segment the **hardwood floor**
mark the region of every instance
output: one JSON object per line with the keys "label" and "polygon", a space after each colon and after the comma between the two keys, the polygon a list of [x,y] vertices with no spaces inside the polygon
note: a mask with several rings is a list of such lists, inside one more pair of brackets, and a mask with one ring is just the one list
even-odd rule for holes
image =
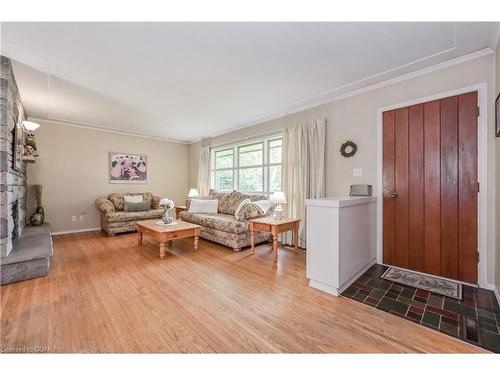
{"label": "hardwood floor", "polygon": [[0,344],[3,349],[28,346],[52,346],[56,352],[202,352],[206,353],[265,352],[478,352],[482,350],[442,334],[346,298],[332,296],[309,287],[305,275],[305,256],[302,251],[297,255],[291,250],[280,250],[278,265],[273,265],[271,244],[257,247],[253,257],[248,249],[235,254],[229,249],[201,239],[198,252],[194,252],[192,239],[175,240],[163,261],[158,258],[158,244],[146,238],[142,246],[137,245],[137,233],[106,237],[97,231],[53,237],[55,252],[48,277],[21,282],[0,287],[1,299],[1,321]]}

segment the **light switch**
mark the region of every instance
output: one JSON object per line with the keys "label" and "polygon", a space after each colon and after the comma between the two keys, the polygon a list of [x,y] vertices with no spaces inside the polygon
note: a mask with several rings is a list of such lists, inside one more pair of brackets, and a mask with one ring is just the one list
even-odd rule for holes
{"label": "light switch", "polygon": [[77,217],[76,216],[72,216],[71,219],[72,222],[76,222],[77,221]]}
{"label": "light switch", "polygon": [[362,175],[362,169],[360,168],[354,168],[353,171],[353,176],[356,177],[361,177]]}

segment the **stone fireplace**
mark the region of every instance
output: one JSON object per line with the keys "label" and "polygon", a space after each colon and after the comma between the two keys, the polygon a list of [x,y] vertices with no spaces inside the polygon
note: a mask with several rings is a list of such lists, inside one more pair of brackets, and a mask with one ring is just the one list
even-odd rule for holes
{"label": "stone fireplace", "polygon": [[21,237],[25,225],[26,215],[26,168],[23,162],[15,168],[13,164],[15,125],[25,119],[25,115],[12,68],[11,62],[8,58],[0,56],[0,112],[1,116],[0,127],[0,230],[0,258],[7,257],[12,250],[14,239]]}
{"label": "stone fireplace", "polygon": [[10,59],[0,55],[0,66],[1,70],[0,81],[0,195],[0,285],[16,282],[48,275],[51,257],[53,253],[50,226],[46,223],[39,226],[25,226],[26,218],[26,167],[24,162],[14,163],[15,126],[26,118],[15,79]]}
{"label": "stone fireplace", "polygon": [[20,235],[19,227],[19,214],[18,209],[19,211],[19,205],[17,199],[12,205],[12,212],[13,226],[11,234],[12,241],[13,240],[17,239]]}

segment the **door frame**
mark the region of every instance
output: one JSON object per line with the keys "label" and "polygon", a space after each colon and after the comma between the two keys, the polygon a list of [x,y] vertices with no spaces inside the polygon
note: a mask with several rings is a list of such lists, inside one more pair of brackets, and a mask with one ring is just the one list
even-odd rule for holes
{"label": "door frame", "polygon": [[480,114],[478,118],[478,180],[480,184],[480,191],[478,194],[478,211],[477,215],[478,227],[478,250],[479,254],[478,273],[478,283],[480,287],[491,289],[490,285],[487,281],[487,222],[488,217],[487,198],[488,194],[487,175],[488,133],[487,114],[488,110],[487,93],[487,83],[479,84],[420,98],[413,100],[382,107],[377,109],[377,184],[376,188],[377,200],[377,262],[383,265],[383,202],[382,198],[383,184],[383,123],[382,116],[383,112],[436,100],[467,93],[474,91],[478,91],[478,105],[480,108]]}

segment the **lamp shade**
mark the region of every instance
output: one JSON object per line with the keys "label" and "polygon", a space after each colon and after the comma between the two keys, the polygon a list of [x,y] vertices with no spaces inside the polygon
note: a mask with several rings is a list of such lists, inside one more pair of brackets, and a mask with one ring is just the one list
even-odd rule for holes
{"label": "lamp shade", "polygon": [[25,129],[29,131],[33,131],[37,129],[40,125],[34,122],[28,121],[24,120],[26,121],[22,121],[22,123]]}
{"label": "lamp shade", "polygon": [[198,191],[196,190],[198,189],[192,188],[189,190],[188,197],[189,198],[198,197],[199,195]]}
{"label": "lamp shade", "polygon": [[285,195],[283,191],[275,191],[270,197],[270,202],[276,204],[287,204]]}

